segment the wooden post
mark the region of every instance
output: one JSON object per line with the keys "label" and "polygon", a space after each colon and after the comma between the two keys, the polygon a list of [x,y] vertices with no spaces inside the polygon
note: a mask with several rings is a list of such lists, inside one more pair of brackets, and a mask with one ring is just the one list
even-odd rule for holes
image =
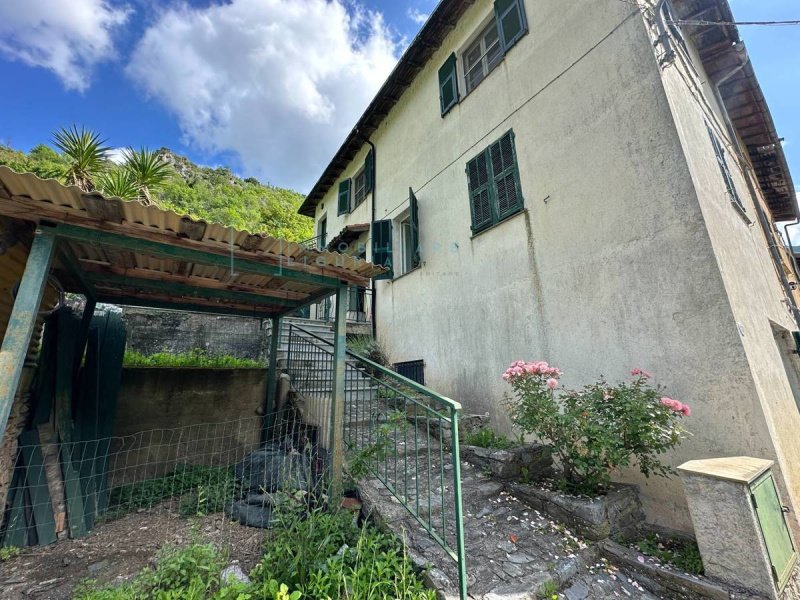
{"label": "wooden post", "polygon": [[55,247],[55,236],[51,230],[37,229],[27,261],[25,270],[20,284],[0,350],[0,443],[2,443],[5,433],[7,422],[13,405],[25,360],[34,330]]}
{"label": "wooden post", "polygon": [[331,470],[331,501],[333,506],[338,506],[342,496],[343,490],[342,482],[344,458],[344,445],[343,441],[344,433],[345,385],[346,361],[346,318],[348,307],[349,287],[338,287],[335,293],[335,328],[333,378],[333,393],[331,411],[331,447],[332,451]]}
{"label": "wooden post", "polygon": [[273,429],[276,416],[275,414],[277,381],[277,358],[280,341],[282,321],[280,317],[273,317],[271,320],[271,334],[269,352],[266,391],[266,401],[264,415],[264,422],[262,434],[262,443],[269,441],[273,435]]}

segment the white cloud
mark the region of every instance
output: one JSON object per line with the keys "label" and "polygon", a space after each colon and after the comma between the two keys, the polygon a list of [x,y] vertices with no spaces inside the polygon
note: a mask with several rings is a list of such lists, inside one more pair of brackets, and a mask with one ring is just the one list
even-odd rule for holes
{"label": "white cloud", "polygon": [[380,14],[342,0],[233,0],[226,4],[199,9],[182,6],[164,11],[148,29],[134,51],[127,73],[177,116],[187,142],[203,152],[237,152],[246,172],[277,184],[308,191],[395,64],[399,47]]}
{"label": "white cloud", "polygon": [[128,148],[122,147],[116,147],[118,148],[113,148],[109,151],[107,156],[110,161],[116,164],[123,164],[125,161],[125,154]]}
{"label": "white cloud", "polygon": [[422,12],[416,8],[409,8],[407,12],[407,16],[413,21],[421,26],[428,19],[430,15],[426,13]]}
{"label": "white cloud", "polygon": [[115,58],[115,47],[112,32],[127,21],[130,11],[127,7],[114,7],[106,0],[0,0],[0,52],[15,60],[19,60],[29,65],[49,69],[59,77],[67,89],[84,91],[88,88],[92,69],[96,64]]}

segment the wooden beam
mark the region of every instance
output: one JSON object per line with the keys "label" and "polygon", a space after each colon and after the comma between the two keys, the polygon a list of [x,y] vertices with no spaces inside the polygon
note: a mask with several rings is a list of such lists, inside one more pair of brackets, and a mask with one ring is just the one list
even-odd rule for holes
{"label": "wooden beam", "polygon": [[287,300],[303,300],[307,299],[307,293],[287,290],[274,289],[234,282],[226,283],[211,278],[170,273],[155,270],[139,268],[129,269],[122,267],[97,263],[87,259],[80,261],[83,270],[91,273],[103,275],[115,275],[135,279],[179,283],[195,287],[254,293],[262,296]]}
{"label": "wooden beam", "polygon": [[338,506],[343,493],[344,437],[345,382],[346,370],[346,320],[349,295],[348,288],[340,288],[336,289],[335,300],[335,326],[334,349],[333,396],[331,404],[331,430],[330,435],[332,452],[331,471],[331,496],[334,507]]}
{"label": "wooden beam", "polygon": [[25,360],[32,337],[55,249],[56,239],[52,230],[41,228],[36,231],[24,272],[7,326],[0,350],[0,444],[2,444],[8,419],[13,405]]}
{"label": "wooden beam", "polygon": [[[58,224],[57,233],[59,237],[89,244],[101,245],[181,261],[211,265],[227,269],[230,268],[230,255],[216,253],[200,244],[200,248],[188,247],[183,243],[172,243],[182,239],[177,237],[167,243],[162,235],[157,235],[155,240],[98,230],[66,224]],[[324,275],[319,275],[292,269],[300,263],[287,261],[280,265],[275,265],[262,261],[245,258],[235,258],[235,268],[239,271],[256,273],[262,275],[329,287],[341,286],[340,279]],[[181,240],[197,247],[198,243],[191,240]]]}
{"label": "wooden beam", "polygon": [[181,311],[226,315],[253,318],[270,318],[277,315],[275,311],[265,311],[250,309],[233,308],[220,304],[200,304],[180,299],[177,300],[142,296],[107,295],[100,291],[98,297],[98,302],[120,305]]}
{"label": "wooden beam", "polygon": [[98,286],[107,289],[116,287],[140,290],[151,290],[192,298],[218,299],[253,305],[295,308],[299,305],[298,301],[288,300],[246,292],[228,291],[230,290],[198,287],[183,283],[159,281],[147,279],[138,279],[126,276],[107,274],[103,275],[97,274],[88,274],[88,280]]}

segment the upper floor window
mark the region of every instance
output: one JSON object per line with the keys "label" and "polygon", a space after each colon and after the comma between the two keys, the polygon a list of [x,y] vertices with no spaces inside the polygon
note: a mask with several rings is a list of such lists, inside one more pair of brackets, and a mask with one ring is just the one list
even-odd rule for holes
{"label": "upper floor window", "polygon": [[722,176],[725,183],[730,200],[742,213],[746,213],[745,207],[737,191],[726,157],[726,153],[722,143],[710,125],[706,123],[707,130],[714,150],[716,159]]}
{"label": "upper floor window", "polygon": [[367,182],[366,169],[362,167],[362,168],[356,175],[354,179],[353,208],[355,208],[363,202],[367,194]]}
{"label": "upper floor window", "polygon": [[487,26],[463,54],[464,68],[464,76],[466,88],[466,93],[470,93],[500,62],[503,57],[496,20],[493,18]]}
{"label": "upper floor window", "polygon": [[477,233],[522,210],[523,204],[513,131],[509,131],[466,164],[473,233]]}

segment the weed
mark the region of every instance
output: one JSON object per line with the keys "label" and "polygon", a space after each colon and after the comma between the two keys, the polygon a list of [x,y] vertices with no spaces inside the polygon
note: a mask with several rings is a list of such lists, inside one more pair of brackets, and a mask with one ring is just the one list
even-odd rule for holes
{"label": "weed", "polygon": [[516,442],[490,429],[481,429],[476,431],[467,433],[465,437],[465,444],[483,448],[507,450],[516,446]]}
{"label": "weed", "polygon": [[537,597],[541,599],[551,600],[555,600],[558,598],[558,594],[559,588],[558,583],[552,580],[548,580],[541,585],[537,593]]}
{"label": "weed", "polygon": [[650,534],[635,544],[636,548],[642,553],[655,558],[664,563],[669,564],[685,572],[700,575],[704,574],[704,569],[701,556],[696,543],[690,540],[662,537],[657,534]]}
{"label": "weed", "polygon": [[0,548],[0,562],[5,562],[18,556],[22,553],[22,548],[14,546],[8,546]]}
{"label": "weed", "polygon": [[194,349],[189,351],[180,353],[161,352],[148,355],[129,350],[125,351],[123,366],[128,367],[190,368],[206,368],[210,369],[223,368],[261,368],[265,366],[257,360],[237,358],[229,355],[208,355],[204,349]]}

